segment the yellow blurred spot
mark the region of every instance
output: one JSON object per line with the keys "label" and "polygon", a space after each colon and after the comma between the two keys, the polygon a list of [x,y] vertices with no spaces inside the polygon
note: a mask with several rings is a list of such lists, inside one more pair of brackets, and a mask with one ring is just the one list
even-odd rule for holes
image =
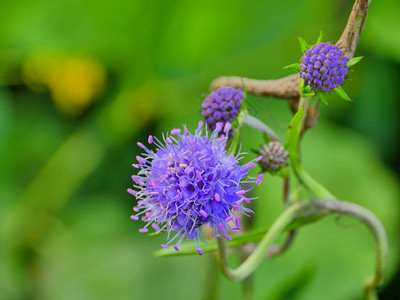
{"label": "yellow blurred spot", "polygon": [[41,92],[47,89],[51,92],[52,99],[60,111],[68,115],[75,116],[80,114],[95,100],[101,95],[104,89],[106,78],[106,73],[104,68],[98,61],[91,57],[74,55],[66,53],[56,52],[42,52],[44,53],[34,54],[27,58],[24,65],[23,73],[26,84],[33,90],[37,92]]}

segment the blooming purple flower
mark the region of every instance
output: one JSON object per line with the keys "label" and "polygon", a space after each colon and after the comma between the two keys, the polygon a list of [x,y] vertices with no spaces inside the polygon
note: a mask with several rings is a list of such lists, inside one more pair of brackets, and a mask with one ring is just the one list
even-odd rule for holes
{"label": "blooming purple flower", "polygon": [[281,168],[287,165],[288,158],[289,154],[280,142],[274,141],[275,142],[270,142],[262,146],[259,152],[261,159],[259,162],[262,169],[268,172],[276,172]]}
{"label": "blooming purple flower", "polygon": [[348,71],[347,64],[348,60],[341,49],[337,46],[329,42],[325,43],[320,43],[313,46],[305,52],[301,59],[300,70],[300,75],[303,79],[305,84],[310,86],[312,90],[316,91],[329,92],[338,87],[343,82]]}
{"label": "blooming purple flower", "polygon": [[137,175],[132,176],[134,188],[127,191],[137,198],[138,204],[132,209],[137,213],[130,217],[134,220],[141,220],[148,223],[139,232],[147,232],[150,226],[157,232],[166,231],[168,242],[161,247],[167,248],[175,240],[175,249],[179,252],[179,246],[183,239],[192,239],[196,242],[198,254],[203,254],[200,243],[201,239],[201,230],[208,224],[212,229],[215,237],[224,236],[228,241],[230,231],[241,229],[239,213],[247,215],[253,211],[243,206],[243,202],[249,203],[251,199],[245,197],[246,190],[242,187],[242,183],[255,182],[260,185],[262,177],[254,178],[248,176],[249,169],[255,165],[252,161],[244,165],[239,165],[240,156],[228,155],[225,148],[229,131],[229,122],[223,129],[221,123],[216,124],[216,128],[209,137],[203,134],[203,122],[199,122],[199,127],[192,135],[185,126],[183,130],[175,129],[165,136],[163,143],[155,137],[149,137],[148,141],[155,144],[157,148],[154,152],[141,143],[137,144],[145,151],[141,156],[137,156],[138,164],[132,165],[139,170]]}
{"label": "blooming purple flower", "polygon": [[220,122],[224,125],[228,122],[230,123],[238,116],[242,102],[245,96],[244,92],[240,89],[236,89],[231,87],[221,87],[214,91],[209,95],[205,99],[202,104],[202,114],[208,126],[212,130],[214,130],[216,123]]}

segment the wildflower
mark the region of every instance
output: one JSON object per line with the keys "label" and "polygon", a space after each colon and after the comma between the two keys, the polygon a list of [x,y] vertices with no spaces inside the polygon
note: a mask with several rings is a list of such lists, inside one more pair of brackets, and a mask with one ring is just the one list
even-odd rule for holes
{"label": "wildflower", "polygon": [[127,191],[137,198],[138,204],[132,209],[137,213],[130,217],[134,220],[141,220],[148,223],[139,232],[147,232],[150,226],[158,233],[163,231],[167,232],[168,242],[161,247],[168,248],[174,242],[174,247],[178,252],[180,243],[187,238],[195,241],[199,254],[203,254],[201,246],[201,232],[208,224],[212,229],[215,237],[223,236],[230,241],[230,231],[241,229],[241,221],[238,212],[248,216],[253,211],[243,206],[243,202],[247,203],[251,200],[244,195],[249,191],[243,188],[242,183],[256,182],[260,184],[261,178],[248,177],[249,169],[256,165],[252,162],[242,165],[238,165],[241,157],[227,154],[226,145],[229,131],[230,123],[223,127],[221,123],[216,124],[216,128],[208,138],[207,129],[203,131],[203,122],[200,121],[197,129],[193,135],[186,129],[173,129],[170,134],[163,137],[163,143],[155,137],[150,136],[147,141],[157,147],[155,151],[149,149],[142,143],[137,144],[145,151],[141,156],[137,156],[138,163],[132,165],[139,170],[137,175],[132,176],[134,183],[134,188]]}
{"label": "wildflower", "polygon": [[319,43],[306,50],[301,59],[300,70],[300,75],[303,79],[305,85],[309,85],[313,91],[330,92],[342,84],[348,71],[348,65],[347,67],[348,60],[342,51],[339,47],[328,42],[324,43]]}
{"label": "wildflower", "polygon": [[202,110],[201,112],[208,126],[212,130],[214,130],[217,123],[221,122],[223,126],[227,123],[232,123],[233,120],[236,119],[240,111],[241,106],[242,102],[245,97],[243,90],[230,87],[222,87],[212,92],[210,95],[208,95],[202,104]]}
{"label": "wildflower", "polygon": [[275,172],[287,165],[288,159],[289,154],[280,142],[274,141],[275,142],[270,142],[262,146],[258,154],[262,157],[259,162],[262,169],[268,172]]}

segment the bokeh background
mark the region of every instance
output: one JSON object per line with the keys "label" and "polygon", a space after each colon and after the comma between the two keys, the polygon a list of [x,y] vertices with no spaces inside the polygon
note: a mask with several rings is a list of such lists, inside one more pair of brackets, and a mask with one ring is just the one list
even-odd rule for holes
{"label": "bokeh background", "polygon": [[[149,237],[137,233],[141,225],[128,219],[135,201],[125,190],[131,186],[132,164],[139,150],[135,142],[186,123],[192,129],[199,119],[200,104],[212,80],[221,75],[237,75],[255,78],[277,78],[290,74],[281,67],[294,62],[301,54],[296,36],[301,36],[312,43],[323,28],[326,40],[335,40],[340,36],[353,3],[349,0],[279,0],[163,1],[152,0],[16,1],[0,1],[0,236],[0,299],[212,299],[240,299],[241,284],[229,282],[210,266],[211,255],[170,258],[154,258],[152,254],[164,240],[165,236]],[[349,104],[335,96],[329,98],[329,106],[321,107],[320,124],[305,136],[303,150],[305,164],[309,171],[341,199],[360,203],[375,212],[385,224],[390,244],[389,277],[380,293],[382,299],[394,299],[399,296],[400,190],[399,186],[400,19],[400,2],[396,0],[372,1],[366,27],[356,53],[366,57],[354,70],[344,87],[355,101]],[[294,244],[286,254],[262,264],[253,276],[256,299],[359,299],[361,282],[373,271],[374,247],[371,235],[363,226],[352,220],[332,217],[302,229]],[[258,197],[255,227],[268,226],[281,211],[281,181],[268,175],[256,192]],[[253,113],[284,136],[291,114],[284,100],[250,96]],[[242,141],[245,149],[258,148],[263,141],[258,134],[246,127]]]}

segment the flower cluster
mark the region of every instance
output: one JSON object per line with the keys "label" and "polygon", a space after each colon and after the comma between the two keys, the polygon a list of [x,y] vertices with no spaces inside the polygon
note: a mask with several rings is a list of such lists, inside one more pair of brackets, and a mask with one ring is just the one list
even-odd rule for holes
{"label": "flower cluster", "polygon": [[198,254],[203,254],[201,247],[201,229],[208,225],[212,228],[215,237],[223,236],[230,241],[229,232],[241,229],[241,220],[238,213],[247,215],[253,211],[244,207],[243,203],[249,203],[252,199],[245,196],[247,190],[243,188],[242,183],[255,182],[260,185],[262,175],[256,178],[248,176],[249,170],[259,158],[244,165],[239,165],[240,156],[228,155],[225,148],[230,128],[230,122],[223,127],[222,123],[217,123],[213,132],[208,136],[207,129],[203,130],[203,122],[199,122],[197,129],[193,135],[186,129],[173,129],[170,134],[165,135],[163,143],[155,137],[149,136],[148,143],[156,145],[157,149],[153,151],[139,141],[138,146],[144,150],[141,156],[137,156],[138,163],[132,165],[139,170],[137,175],[132,176],[134,183],[134,188],[127,191],[135,196],[138,202],[134,209],[136,213],[130,217],[135,220],[140,219],[148,223],[139,232],[147,232],[150,225],[156,232],[167,231],[168,241],[162,248],[169,248],[171,243],[175,241],[174,248],[179,252],[179,246],[183,239],[192,239],[196,242]]}
{"label": "flower cluster", "polygon": [[230,124],[235,119],[236,119],[240,111],[241,105],[243,100],[245,96],[244,92],[240,89],[236,89],[231,87],[222,87],[212,92],[210,95],[208,95],[202,104],[202,110],[201,112],[208,126],[212,130],[214,130],[217,123],[220,122],[224,125],[229,122]]}
{"label": "flower cluster", "polygon": [[259,163],[263,170],[270,172],[275,172],[288,164],[288,158],[289,154],[280,142],[274,141],[275,142],[270,142],[262,146],[258,154],[262,157]]}
{"label": "flower cluster", "polygon": [[348,65],[347,67],[348,60],[339,47],[328,42],[324,43],[319,43],[306,50],[301,59],[300,70],[300,75],[303,79],[305,84],[310,86],[312,90],[316,91],[329,92],[338,87],[343,82],[348,71]]}

